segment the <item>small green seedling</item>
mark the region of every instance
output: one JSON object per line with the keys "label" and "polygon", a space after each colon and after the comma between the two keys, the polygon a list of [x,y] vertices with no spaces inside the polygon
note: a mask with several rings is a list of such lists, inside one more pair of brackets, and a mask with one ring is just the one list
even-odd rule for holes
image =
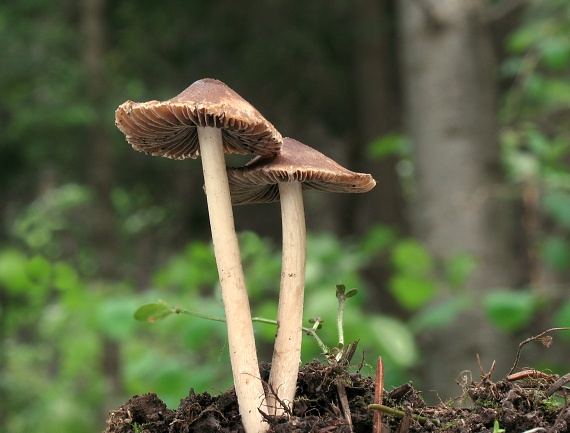
{"label": "small green seedling", "polygon": [[[178,307],[172,307],[163,302],[157,302],[143,305],[136,310],[134,314],[135,319],[142,322],[153,323],[157,322],[166,318],[172,314],[184,314],[213,321],[226,322],[225,318],[202,314]],[[314,338],[318,345],[321,349],[323,354],[327,356],[331,353],[329,349],[323,342],[317,334],[317,331],[322,328],[323,320],[319,317],[308,319],[313,326],[309,328],[305,327],[301,328],[306,334]],[[252,317],[252,322],[264,323],[276,326],[278,321],[261,317]]]}
{"label": "small green seedling", "polygon": [[343,323],[344,315],[344,308],[346,299],[353,297],[358,293],[357,289],[352,289],[346,292],[346,286],[342,284],[338,284],[336,287],[336,296],[338,300],[337,324],[338,334],[338,350],[336,351],[335,358],[338,362],[342,358],[344,347],[344,327]]}
{"label": "small green seedling", "polygon": [[[322,328],[323,321],[319,316],[308,320],[313,325],[309,328],[305,327],[301,329],[308,335],[313,337],[327,359],[334,359],[337,363],[344,357],[352,353],[356,346],[355,344],[345,347],[344,340],[343,320],[344,314],[344,306],[347,299],[353,297],[358,293],[357,289],[353,289],[346,291],[345,285],[341,284],[336,286],[336,296],[338,300],[337,322],[338,336],[338,345],[331,350],[323,342],[317,334],[317,331]],[[225,322],[225,318],[217,317],[203,314],[188,310],[177,306],[173,307],[161,301],[158,302],[146,304],[138,308],[134,314],[134,318],[139,321],[150,323],[154,323],[164,319],[173,314],[184,314],[200,318],[214,321]],[[261,317],[253,317],[251,321],[256,322],[277,325],[277,321]]]}
{"label": "small green seedling", "polygon": [[494,422],[493,433],[505,433],[506,430],[502,428],[499,427],[499,423],[498,420],[495,420]]}

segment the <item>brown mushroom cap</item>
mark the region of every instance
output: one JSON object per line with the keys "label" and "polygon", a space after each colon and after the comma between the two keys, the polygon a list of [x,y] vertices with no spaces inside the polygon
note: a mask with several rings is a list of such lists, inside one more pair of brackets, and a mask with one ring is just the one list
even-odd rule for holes
{"label": "brown mushroom cap", "polygon": [[228,168],[228,175],[233,205],[279,201],[279,193],[278,182],[301,182],[303,190],[311,189],[329,192],[359,193],[371,190],[377,184],[370,174],[357,173],[346,169],[331,159],[314,149],[291,138],[283,138],[283,144],[280,155],[272,157],[257,156],[242,168]]}
{"label": "brown mushroom cap", "polygon": [[170,100],[139,103],[128,101],[119,106],[116,112],[116,125],[125,135],[127,140],[134,149],[155,156],[162,156],[174,159],[197,158],[200,152],[198,143],[197,126],[221,128],[224,152],[229,153],[265,155],[275,155],[279,153],[282,140],[280,133],[252,106],[224,83],[213,79],[202,79],[194,83],[181,93]]}

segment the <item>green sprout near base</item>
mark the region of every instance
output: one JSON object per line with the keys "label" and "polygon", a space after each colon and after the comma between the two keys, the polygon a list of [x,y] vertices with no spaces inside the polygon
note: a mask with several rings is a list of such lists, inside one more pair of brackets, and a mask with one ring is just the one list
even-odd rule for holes
{"label": "green sprout near base", "polygon": [[[302,330],[308,335],[314,338],[320,348],[329,361],[334,360],[337,364],[343,359],[350,360],[355,351],[357,342],[346,346],[344,342],[344,308],[346,300],[356,295],[358,291],[354,289],[346,291],[346,286],[340,283],[336,287],[336,296],[338,300],[337,321],[338,345],[331,350],[326,346],[316,332],[322,328],[323,320],[319,317],[309,319],[311,327],[302,327]],[[174,307],[170,306],[164,302],[157,302],[143,305],[135,311],[134,318],[139,321],[151,323],[157,322],[162,320],[173,314],[184,314],[195,317],[213,321],[226,322],[226,318],[199,313],[176,306]],[[264,323],[276,326],[278,321],[261,317],[252,317],[252,322]]]}

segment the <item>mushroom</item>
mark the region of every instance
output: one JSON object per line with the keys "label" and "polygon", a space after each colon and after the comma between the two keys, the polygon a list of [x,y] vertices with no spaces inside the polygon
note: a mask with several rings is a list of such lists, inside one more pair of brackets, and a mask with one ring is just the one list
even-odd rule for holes
{"label": "mushroom", "polygon": [[269,383],[270,387],[278,396],[268,394],[267,399],[268,409],[278,415],[282,415],[285,409],[277,404],[279,400],[291,407],[294,400],[298,371],[301,357],[302,320],[305,277],[306,247],[306,232],[302,191],[310,189],[332,192],[367,192],[375,186],[375,181],[371,175],[349,171],[321,153],[310,147],[290,138],[284,138],[281,153],[273,157],[258,156],[241,168],[228,168],[228,176],[233,204],[267,203],[280,200],[282,213],[282,234],[283,240],[281,281],[278,310],[278,328],[274,348]]}
{"label": "mushroom", "polygon": [[228,342],[234,382],[244,428],[248,432],[264,432],[267,428],[258,409],[265,403],[265,394],[260,376],[249,304],[234,222],[225,164],[224,153],[252,154],[270,156],[279,153],[282,141],[281,135],[257,110],[222,82],[211,79],[204,79],[195,82],[180,94],[170,100],[139,103],[127,101],[116,110],[116,124],[134,149],[152,155],[178,159],[202,157],[203,174],[213,241],[228,331]]}

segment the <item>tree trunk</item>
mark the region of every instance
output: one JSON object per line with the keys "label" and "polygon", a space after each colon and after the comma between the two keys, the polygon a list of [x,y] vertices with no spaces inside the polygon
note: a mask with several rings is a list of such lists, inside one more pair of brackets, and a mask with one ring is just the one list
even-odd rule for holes
{"label": "tree trunk", "polygon": [[[398,133],[402,130],[399,67],[396,57],[394,14],[394,1],[358,0],[353,5],[351,21],[354,34],[353,72],[353,98],[351,102],[354,107],[352,144],[348,150],[348,162],[347,167],[353,170],[372,174],[379,183],[373,190],[365,194],[351,194],[344,197],[338,215],[339,234],[349,236],[362,235],[364,230],[375,224],[381,223],[396,229],[401,233],[408,233],[409,227],[406,212],[406,205],[399,177],[396,168],[399,156],[393,155],[379,159],[369,160],[366,153],[367,146],[378,138],[391,134]],[[377,257],[365,270],[365,275],[369,283],[370,291],[365,293],[368,310],[385,313],[397,311],[397,305],[382,293],[391,274],[391,266],[387,257]]]}
{"label": "tree trunk", "polygon": [[484,21],[484,0],[400,0],[399,5],[402,60],[405,85],[405,114],[413,149],[414,166],[417,185],[412,221],[415,232],[440,263],[457,252],[468,252],[477,259],[478,266],[467,282],[466,291],[476,302],[448,328],[424,334],[425,355],[421,375],[424,389],[436,390],[441,398],[456,396],[462,392],[454,383],[456,376],[464,370],[471,370],[474,379],[478,379],[477,353],[481,356],[482,366],[488,370],[493,360],[497,361],[498,375],[510,368],[516,346],[485,320],[479,301],[484,294],[498,287],[515,287],[520,281],[520,268],[514,248],[513,228],[518,226],[510,204],[500,197],[501,177],[497,119],[496,67],[489,30]]}
{"label": "tree trunk", "polygon": [[392,1],[359,0],[354,3],[352,20],[354,31],[354,55],[353,60],[354,114],[353,143],[349,150],[347,167],[352,170],[370,173],[379,181],[378,187],[364,195],[353,194],[346,197],[343,217],[339,219],[344,228],[341,234],[352,235],[359,232],[361,227],[368,227],[376,221],[406,230],[405,203],[396,169],[397,155],[379,160],[369,160],[366,154],[366,149],[369,144],[378,138],[401,130],[398,70],[394,45],[395,36],[393,22]]}
{"label": "tree trunk", "polygon": [[[110,280],[117,274],[117,248],[114,212],[111,201],[111,195],[114,183],[113,161],[109,146],[110,140],[107,133],[108,129],[102,122],[108,119],[106,113],[100,115],[87,132],[86,141],[88,148],[87,176],[95,195],[95,201],[93,211],[94,224],[93,243],[96,250],[99,267],[98,278]],[[99,113],[104,113],[105,108],[102,103],[105,97],[105,79],[104,66],[105,34],[104,18],[105,0],[84,0],[82,12],[83,54],[83,64],[88,85],[87,96]],[[102,335],[102,355],[101,368],[109,386],[108,401],[101,404],[101,411],[106,414],[108,410],[116,405],[123,393],[122,375],[120,360],[120,347],[117,341]]]}

